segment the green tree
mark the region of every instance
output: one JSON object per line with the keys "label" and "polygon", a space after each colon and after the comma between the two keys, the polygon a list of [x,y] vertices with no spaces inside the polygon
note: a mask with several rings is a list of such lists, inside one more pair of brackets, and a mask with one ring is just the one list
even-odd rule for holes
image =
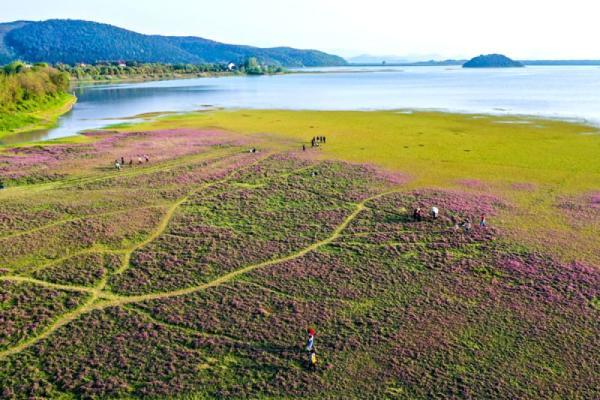
{"label": "green tree", "polygon": [[248,74],[253,75],[260,75],[264,73],[262,68],[258,61],[255,57],[251,57],[249,58],[248,58],[244,65],[245,72]]}
{"label": "green tree", "polygon": [[9,64],[5,65],[3,69],[6,74],[14,74],[19,73],[25,70],[26,69],[26,65],[24,62],[17,60],[18,61],[14,61]]}

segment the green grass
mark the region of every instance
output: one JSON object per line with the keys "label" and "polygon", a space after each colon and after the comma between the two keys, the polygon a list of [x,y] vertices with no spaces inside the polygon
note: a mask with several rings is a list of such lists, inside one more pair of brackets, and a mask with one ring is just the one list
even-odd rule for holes
{"label": "green grass", "polygon": [[0,112],[0,138],[20,133],[37,130],[48,129],[55,125],[60,116],[71,110],[76,101],[75,96],[66,93],[48,99],[42,102],[26,102],[20,106],[18,111],[10,113],[4,113]]}
{"label": "green grass", "polygon": [[[563,121],[511,116],[492,116],[427,112],[408,113],[397,111],[360,112],[350,111],[221,110],[208,112],[172,115],[117,130],[127,131],[181,128],[216,128],[240,133],[286,147],[300,149],[303,142],[316,158],[343,160],[356,163],[368,163],[390,171],[410,175],[412,188],[435,187],[489,193],[500,196],[514,206],[495,219],[494,224],[503,226],[532,246],[547,250],[551,248],[567,260],[584,254],[586,258],[598,261],[600,256],[594,249],[600,229],[597,223],[590,222],[587,227],[573,226],[571,218],[557,210],[556,205],[563,196],[580,196],[600,190],[600,130],[596,127]],[[312,136],[327,135],[327,144],[314,151],[308,145]]]}
{"label": "green grass", "polygon": [[[143,126],[130,135],[108,133],[87,139],[74,138],[1,153],[9,172],[18,175],[0,194],[0,359],[0,397],[5,398],[384,398],[597,398],[598,324],[600,276],[593,260],[586,265],[566,265],[552,257],[560,246],[543,236],[550,245],[548,253],[534,253],[527,231],[513,234],[502,227],[527,218],[534,206],[558,216],[557,195],[582,193],[593,188],[590,183],[562,187],[549,179],[534,181],[532,190],[515,190],[481,171],[479,177],[426,164],[420,170],[391,151],[389,159],[373,154],[367,163],[413,177],[403,184],[374,168],[326,159],[352,157],[375,139],[356,139],[344,154],[345,138],[325,132],[329,143],[317,150],[298,151],[300,142],[311,138],[257,126],[241,133],[175,129],[190,126],[234,129],[234,125],[267,113],[239,111],[168,117]],[[564,229],[581,249],[594,252],[593,227],[578,230],[559,218],[543,219],[526,229]],[[371,118],[373,126],[383,126],[391,113],[288,113],[292,126],[300,114],[327,122],[329,117]],[[491,228],[454,231],[449,215],[477,219],[480,209],[489,210]],[[306,327],[317,328],[318,371],[307,371],[304,348]],[[445,204],[439,219],[414,222],[410,210],[418,204]],[[116,157],[143,153],[150,153],[150,162],[115,170],[111,164]],[[471,117],[422,113],[420,119],[454,118],[468,124]],[[480,179],[480,185],[462,188],[457,179]],[[564,124],[563,135],[576,137],[575,126]],[[169,132],[139,133],[143,128],[169,128]],[[587,223],[586,214],[573,214],[577,223]],[[258,154],[247,152],[256,145]]]}
{"label": "green grass", "polygon": [[[329,143],[320,150],[323,156],[355,162],[375,163],[389,169],[408,172],[417,178],[415,185],[446,185],[458,179],[480,179],[501,184],[528,182],[548,184],[563,190],[576,191],[600,186],[600,130],[589,126],[552,120],[512,117],[496,117],[428,112],[402,113],[391,111],[367,112],[335,112],[259,110],[205,112],[163,117],[159,121],[136,125],[133,129],[161,129],[171,127],[214,127],[250,134],[267,133],[295,141],[298,145],[309,142],[312,136],[326,135]],[[524,123],[501,123],[505,121],[519,121]]]}

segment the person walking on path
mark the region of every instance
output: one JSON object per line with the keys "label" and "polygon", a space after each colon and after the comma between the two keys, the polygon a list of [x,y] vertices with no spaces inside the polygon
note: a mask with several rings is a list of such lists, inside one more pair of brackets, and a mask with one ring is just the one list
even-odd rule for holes
{"label": "person walking on path", "polygon": [[306,151],[306,147],[304,143],[302,146],[302,151]]}
{"label": "person walking on path", "polygon": [[308,337],[306,345],[306,351],[310,352],[311,351],[314,349],[314,339],[315,331],[313,328],[309,328],[308,331]]}
{"label": "person walking on path", "polygon": [[484,214],[482,214],[480,218],[480,224],[479,222],[480,227],[485,228],[487,225],[486,215]]}
{"label": "person walking on path", "polygon": [[121,164],[123,167],[125,164],[125,162],[124,157],[121,157],[120,165]]}
{"label": "person walking on path", "polygon": [[433,219],[437,219],[439,215],[439,209],[435,206],[434,205],[431,209],[431,215]]}
{"label": "person walking on path", "polygon": [[315,331],[313,328],[309,328],[308,331],[308,337],[306,345],[306,350],[308,354],[308,369],[313,371],[316,370],[316,365],[317,361],[316,354],[316,350],[314,345],[314,341]]}
{"label": "person walking on path", "polygon": [[114,164],[116,169],[120,171],[121,170],[121,166],[118,160],[115,160],[115,164]]}
{"label": "person walking on path", "polygon": [[309,370],[314,371],[318,370],[317,369],[317,361],[316,350],[313,348],[309,353],[309,361],[308,359],[309,365]]}

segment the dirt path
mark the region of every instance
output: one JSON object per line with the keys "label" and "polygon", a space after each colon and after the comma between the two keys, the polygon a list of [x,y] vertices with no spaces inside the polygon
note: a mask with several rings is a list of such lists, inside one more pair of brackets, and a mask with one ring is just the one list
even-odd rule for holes
{"label": "dirt path", "polygon": [[[253,264],[225,274],[207,283],[186,288],[165,292],[126,296],[116,294],[104,289],[111,276],[123,273],[129,266],[131,257],[134,252],[153,242],[166,231],[177,210],[195,194],[214,186],[228,181],[237,174],[271,157],[274,153],[268,152],[248,164],[232,170],[222,178],[196,187],[185,195],[170,204],[158,206],[148,206],[142,208],[167,207],[165,213],[160,222],[149,236],[142,241],[128,248],[113,251],[93,248],[83,250],[34,269],[38,270],[62,262],[81,254],[98,252],[119,254],[123,257],[121,267],[112,273],[106,274],[95,287],[58,284],[21,275],[6,275],[0,276],[0,281],[8,281],[33,284],[59,290],[79,292],[88,295],[86,299],[81,305],[62,315],[38,334],[26,339],[14,346],[0,352],[0,359],[20,352],[48,337],[55,331],[83,315],[96,310],[102,310],[110,307],[132,305],[146,301],[163,299],[186,295],[224,284],[253,271],[293,260],[330,243],[337,239],[350,223],[366,208],[365,203],[395,191],[389,191],[367,198],[356,204],[353,212],[345,218],[343,222],[335,228],[328,237],[286,256]],[[5,238],[25,235],[72,221],[88,217],[82,217],[60,221],[30,230],[26,232],[20,232],[0,238],[0,241]],[[147,173],[159,170],[168,170],[164,164],[136,172],[137,173]],[[278,175],[277,179],[286,178],[292,174],[314,167],[310,165],[297,170]],[[76,179],[77,184],[98,179],[104,179],[123,175],[113,175],[106,177]],[[121,210],[108,213],[106,215],[122,213],[129,210]],[[177,166],[186,164],[172,163],[171,168]]]}
{"label": "dirt path", "polygon": [[6,281],[22,283],[28,283],[40,286],[43,286],[50,289],[55,289],[59,290],[87,293],[95,293],[96,291],[94,288],[82,286],[68,285],[58,284],[46,281],[28,277],[7,275],[5,276],[0,276],[0,281]]}
{"label": "dirt path", "polygon": [[[199,285],[172,291],[130,296],[121,296],[104,290],[108,276],[94,289],[72,286],[60,286],[66,289],[91,293],[91,297],[84,304],[68,313],[63,315],[41,333],[26,340],[10,348],[0,352],[0,359],[22,351],[47,337],[61,327],[87,313],[97,310],[102,310],[110,307],[121,306],[152,300],[157,300],[186,295],[218,286],[250,272],[299,258],[310,252],[335,241],[352,221],[366,208],[365,204],[373,200],[392,193],[398,192],[398,190],[391,190],[369,197],[356,204],[355,209],[327,238],[316,242],[298,251],[286,256],[247,266],[221,276],[209,282]],[[148,244],[161,234],[166,228],[173,214],[179,205],[183,204],[184,199],[180,199],[173,205],[171,213],[166,216],[153,235],[137,246]],[[43,281],[34,280],[37,284],[50,287],[56,285]],[[13,280],[17,277],[5,276],[3,280]],[[32,280],[18,278],[23,281],[32,282]]]}

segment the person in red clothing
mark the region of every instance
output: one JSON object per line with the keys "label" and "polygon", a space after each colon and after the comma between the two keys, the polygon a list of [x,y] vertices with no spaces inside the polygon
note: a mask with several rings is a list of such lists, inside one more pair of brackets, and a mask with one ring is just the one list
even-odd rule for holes
{"label": "person in red clothing", "polygon": [[314,339],[315,331],[313,328],[309,328],[308,331],[308,338],[306,346],[306,350],[309,352],[311,352],[313,350],[314,346]]}
{"label": "person in red clothing", "polygon": [[309,328],[308,331],[308,337],[306,345],[306,350],[308,354],[308,369],[313,371],[316,370],[316,350],[314,345],[314,341],[315,331],[313,328]]}

